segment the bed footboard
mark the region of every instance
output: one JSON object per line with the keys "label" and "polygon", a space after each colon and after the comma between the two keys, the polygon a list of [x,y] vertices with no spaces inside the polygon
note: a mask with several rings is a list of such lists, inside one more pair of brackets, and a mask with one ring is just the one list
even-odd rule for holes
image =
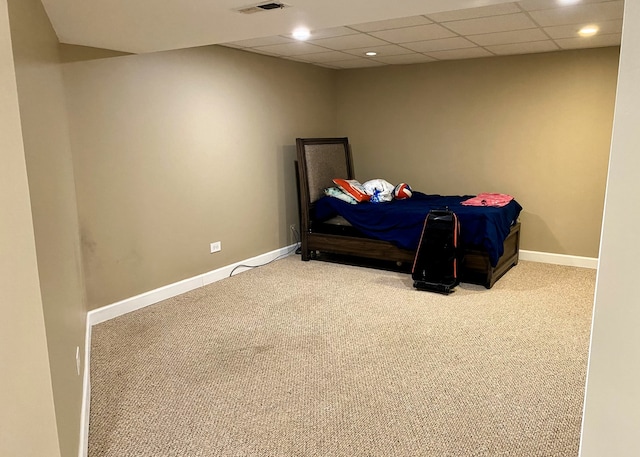
{"label": "bed footboard", "polygon": [[[302,252],[302,260],[307,261],[321,254],[335,254],[375,260],[394,262],[405,269],[412,266],[415,255],[415,252],[399,248],[388,242],[366,238],[307,232],[303,233]],[[488,253],[480,249],[465,249],[462,257],[461,268],[461,282],[482,285],[489,289],[511,268],[518,264],[519,256],[520,230],[521,226],[518,221],[511,229],[510,233],[504,243],[504,252],[495,267],[491,266]]]}
{"label": "bed footboard", "polygon": [[499,278],[505,274],[511,267],[517,265],[519,257],[520,229],[521,224],[518,222],[513,225],[509,234],[504,243],[504,252],[495,267],[491,266],[488,254],[484,251],[476,249],[466,249],[462,261],[462,282],[484,285],[487,288],[491,288]]}

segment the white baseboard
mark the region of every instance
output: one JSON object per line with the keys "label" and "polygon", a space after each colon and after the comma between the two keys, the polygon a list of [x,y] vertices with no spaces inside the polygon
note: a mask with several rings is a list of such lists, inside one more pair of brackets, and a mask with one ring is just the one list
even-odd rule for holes
{"label": "white baseboard", "polygon": [[229,277],[247,270],[252,266],[259,266],[292,254],[299,244],[294,244],[233,264],[147,292],[88,312],[86,323],[85,350],[83,381],[83,395],[81,417],[81,431],[79,451],[79,457],[88,457],[88,445],[90,406],[90,366],[91,332],[92,326],[184,293]]}
{"label": "white baseboard", "polygon": [[90,414],[90,394],[91,390],[90,385],[90,361],[91,339],[91,327],[88,316],[86,323],[85,344],[83,379],[83,388],[80,425],[81,430],[79,448],[79,457],[88,457],[88,452],[89,420]]}
{"label": "white baseboard", "polygon": [[584,257],[550,253],[524,250],[519,250],[519,259],[521,260],[561,265],[580,267],[593,269],[597,269],[598,265],[598,258]]}
{"label": "white baseboard", "polygon": [[236,268],[238,273],[247,270],[244,265],[259,266],[279,258],[291,254],[298,244],[288,246],[239,262],[190,278],[146,292],[88,312],[88,325],[92,326],[145,307],[229,277]]}

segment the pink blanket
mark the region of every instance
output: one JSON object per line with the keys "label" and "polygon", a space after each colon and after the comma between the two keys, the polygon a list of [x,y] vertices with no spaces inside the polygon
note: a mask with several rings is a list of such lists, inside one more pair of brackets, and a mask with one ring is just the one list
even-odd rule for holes
{"label": "pink blanket", "polygon": [[513,198],[512,196],[504,194],[494,193],[482,193],[474,197],[461,202],[462,205],[471,206],[484,206],[501,207],[507,205]]}

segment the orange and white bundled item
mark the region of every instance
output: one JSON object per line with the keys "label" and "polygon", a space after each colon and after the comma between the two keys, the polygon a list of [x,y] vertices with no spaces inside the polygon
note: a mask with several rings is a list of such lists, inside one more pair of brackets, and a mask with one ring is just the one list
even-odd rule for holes
{"label": "orange and white bundled item", "polygon": [[364,182],[362,185],[366,193],[371,196],[370,200],[372,203],[376,203],[387,202],[393,200],[394,196],[394,185],[383,179],[375,179]]}
{"label": "orange and white bundled item", "polygon": [[367,193],[362,185],[359,181],[353,179],[349,180],[337,178],[332,181],[346,193],[352,196],[357,202],[369,201],[371,197]]}

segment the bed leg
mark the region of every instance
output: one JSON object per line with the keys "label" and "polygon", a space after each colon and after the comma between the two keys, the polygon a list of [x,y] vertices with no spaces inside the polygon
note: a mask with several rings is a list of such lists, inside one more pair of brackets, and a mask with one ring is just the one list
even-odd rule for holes
{"label": "bed leg", "polygon": [[300,248],[301,258],[302,261],[309,261],[311,258],[311,252],[308,248],[308,241],[306,229],[303,223],[303,226],[301,232]]}

